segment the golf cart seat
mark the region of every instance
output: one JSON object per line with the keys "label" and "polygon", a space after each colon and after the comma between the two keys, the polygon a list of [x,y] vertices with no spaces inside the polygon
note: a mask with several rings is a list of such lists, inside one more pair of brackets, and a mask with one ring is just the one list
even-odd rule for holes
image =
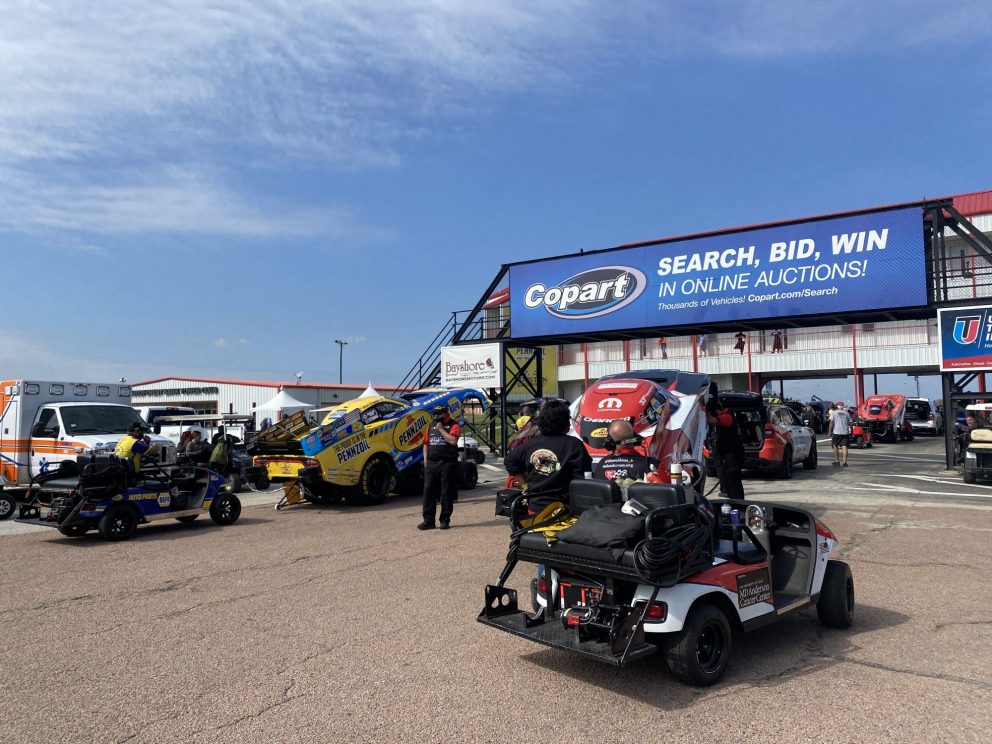
{"label": "golf cart seat", "polygon": [[967,447],[974,450],[992,450],[992,429],[976,428],[969,433],[969,439]]}
{"label": "golf cart seat", "polygon": [[70,491],[76,488],[79,478],[79,467],[75,460],[64,460],[59,463],[57,468],[44,473],[40,473],[33,478],[33,482],[38,485],[44,485],[46,491]]}
{"label": "golf cart seat", "polygon": [[113,456],[97,456],[93,457],[81,456],[76,459],[80,467],[80,472],[78,480],[78,492],[85,498],[106,498],[120,493],[126,489],[129,483],[129,474],[126,465],[131,463]]}
{"label": "golf cart seat", "polygon": [[569,512],[574,516],[578,516],[590,508],[597,506],[604,506],[609,504],[622,502],[622,495],[619,487],[614,481],[597,479],[578,479],[572,481],[569,486]]}

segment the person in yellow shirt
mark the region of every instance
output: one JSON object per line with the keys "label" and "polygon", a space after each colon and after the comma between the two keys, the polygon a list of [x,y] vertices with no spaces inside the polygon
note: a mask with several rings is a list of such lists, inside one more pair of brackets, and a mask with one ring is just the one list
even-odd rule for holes
{"label": "person in yellow shirt", "polygon": [[115,450],[115,455],[120,458],[130,460],[133,464],[135,473],[140,472],[142,455],[154,453],[158,447],[152,444],[149,437],[145,433],[143,425],[139,422],[135,422],[127,433],[118,443]]}

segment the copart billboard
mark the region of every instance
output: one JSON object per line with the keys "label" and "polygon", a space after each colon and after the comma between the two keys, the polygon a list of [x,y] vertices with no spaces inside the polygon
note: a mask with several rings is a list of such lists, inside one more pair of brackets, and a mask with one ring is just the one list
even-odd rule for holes
{"label": "copart billboard", "polygon": [[817,315],[927,305],[927,292],[922,208],[911,207],[826,219],[511,265],[510,270],[511,331],[514,339],[587,332],[705,324],[738,320]]}

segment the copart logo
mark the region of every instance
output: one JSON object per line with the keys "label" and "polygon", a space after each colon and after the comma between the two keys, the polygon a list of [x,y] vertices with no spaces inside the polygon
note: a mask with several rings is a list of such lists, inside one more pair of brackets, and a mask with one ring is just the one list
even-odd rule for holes
{"label": "copart logo", "polygon": [[550,314],[564,319],[597,317],[616,311],[632,302],[643,293],[647,286],[647,277],[640,270],[626,266],[607,266],[586,270],[570,277],[550,288],[538,282],[527,287],[524,299],[525,306],[534,309],[543,305]]}

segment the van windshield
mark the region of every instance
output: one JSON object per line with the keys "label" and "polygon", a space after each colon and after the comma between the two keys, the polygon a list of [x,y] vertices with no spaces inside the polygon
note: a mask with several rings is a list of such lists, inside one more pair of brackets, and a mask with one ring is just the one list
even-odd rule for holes
{"label": "van windshield", "polygon": [[125,406],[94,405],[90,406],[77,406],[62,408],[61,413],[66,435],[94,434],[123,434],[128,432],[134,423],[144,424],[139,415],[133,408]]}

